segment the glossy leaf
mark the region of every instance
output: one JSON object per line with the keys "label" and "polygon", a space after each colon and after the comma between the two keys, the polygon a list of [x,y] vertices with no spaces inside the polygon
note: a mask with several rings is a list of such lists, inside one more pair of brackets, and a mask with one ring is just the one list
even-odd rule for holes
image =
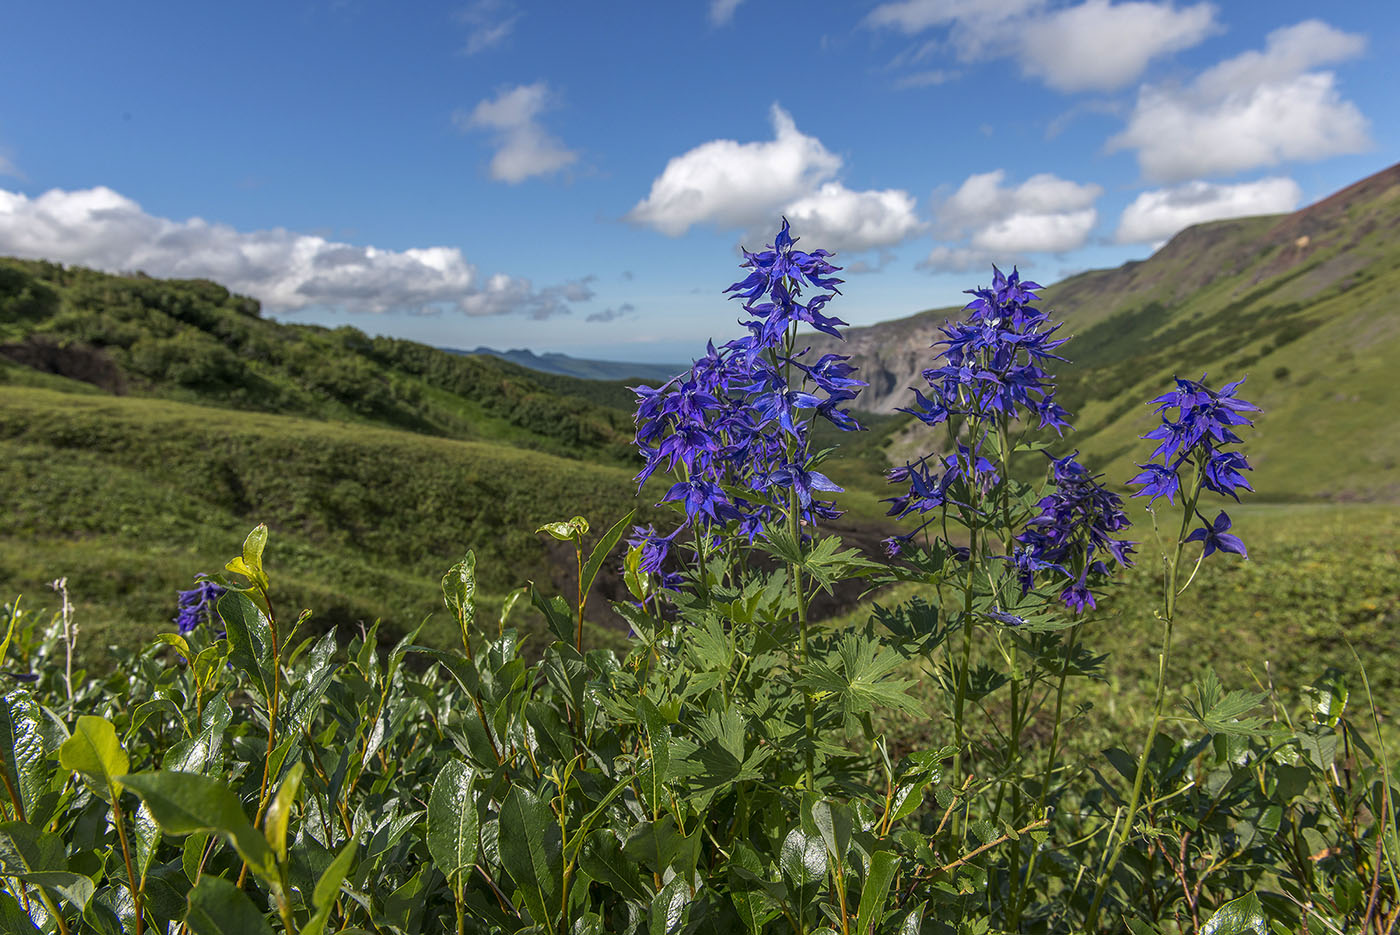
{"label": "glossy leaf", "polygon": [[583,569],[581,581],[581,592],[586,598],[605,560],[630,526],[635,512],[635,510],[629,512],[610,528],[595,546]]}
{"label": "glossy leaf", "polygon": [[228,880],[212,875],[204,875],[189,895],[189,906],[185,921],[194,935],[273,935],[273,930],[249,897]]}
{"label": "glossy leaf", "polygon": [[272,637],[271,626],[266,615],[245,593],[229,590],[218,600],[216,608],[225,626],[230,647],[230,661],[234,668],[244,673],[261,689],[265,696],[270,695],[272,672]]}
{"label": "glossy leaf", "polygon": [[547,803],[521,785],[512,786],[501,807],[499,844],[501,863],[518,888],[532,917],[539,924],[550,926],[559,909],[562,892],[563,857],[561,835],[554,813]]}
{"label": "glossy leaf", "polygon": [[200,831],[211,831],[221,834],[231,843],[253,871],[266,880],[275,881],[277,877],[275,856],[266,839],[249,822],[236,795],[222,781],[196,774],[160,771],[122,776],[121,781],[143,798],[164,832],[178,836]]}
{"label": "glossy leaf", "polygon": [[109,801],[116,790],[116,778],[126,773],[129,768],[128,758],[119,741],[114,726],[104,718],[85,715],[78,718],[71,735],[61,746],[59,752],[60,765],[65,769],[79,773],[92,788]]}
{"label": "glossy leaf", "polygon": [[1220,906],[1201,926],[1201,935],[1269,935],[1268,922],[1257,895],[1252,891]]}
{"label": "glossy leaf", "polygon": [[12,787],[19,798],[24,817],[28,818],[47,786],[52,764],[47,759],[39,708],[31,694],[26,689],[15,689],[0,697],[0,767],[5,770],[9,783],[4,793],[8,797],[8,789]]}
{"label": "glossy leaf", "polygon": [[430,854],[439,871],[451,881],[460,879],[469,872],[475,862],[478,848],[478,815],[472,791],[476,771],[460,759],[448,762],[433,782],[427,813],[427,843]]}

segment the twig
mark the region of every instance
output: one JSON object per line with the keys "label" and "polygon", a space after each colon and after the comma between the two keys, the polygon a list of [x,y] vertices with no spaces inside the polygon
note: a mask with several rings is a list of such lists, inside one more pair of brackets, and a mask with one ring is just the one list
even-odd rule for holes
{"label": "twig", "polygon": [[[971,851],[954,861],[939,868],[939,872],[947,872],[954,869],[999,844],[1011,839],[1012,835],[1007,833]],[[1048,826],[1049,818],[1042,818],[1014,832],[1017,837],[1041,827]]]}

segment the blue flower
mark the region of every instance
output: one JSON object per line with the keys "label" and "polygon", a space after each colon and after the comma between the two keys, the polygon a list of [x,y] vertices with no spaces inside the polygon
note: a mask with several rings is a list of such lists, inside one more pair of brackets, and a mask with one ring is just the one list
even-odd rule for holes
{"label": "blue flower", "polygon": [[1149,496],[1149,504],[1161,496],[1166,496],[1170,503],[1174,503],[1174,497],[1179,490],[1180,482],[1176,472],[1162,465],[1150,463],[1137,465],[1144,470],[1126,483],[1130,485],[1142,485],[1142,489],[1132,495],[1134,497]]}
{"label": "blue flower", "polygon": [[[1216,551],[1238,554],[1248,560],[1248,556],[1244,543],[1239,537],[1229,533],[1232,523],[1227,514],[1221,510],[1213,523],[1196,528],[1186,537],[1185,542],[1202,541],[1204,545],[1203,557],[1207,557]],[[1206,524],[1205,518],[1198,513],[1197,516]]]}
{"label": "blue flower", "polygon": [[[218,599],[226,593],[226,589],[212,581],[199,579],[204,576],[196,576],[196,586],[192,589],[178,592],[177,605],[177,615],[172,619],[181,635],[188,635],[201,624],[213,626],[215,619],[214,607]],[[220,630],[216,635],[222,637],[224,631]]]}

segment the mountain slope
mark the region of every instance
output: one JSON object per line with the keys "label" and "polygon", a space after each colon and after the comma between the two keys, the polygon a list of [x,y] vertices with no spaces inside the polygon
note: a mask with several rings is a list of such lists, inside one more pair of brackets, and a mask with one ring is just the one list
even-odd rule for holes
{"label": "mountain slope", "polygon": [[142,276],[117,276],[50,263],[0,258],[0,357],[32,370],[70,377],[112,393],[153,396],[200,404],[377,425],[452,438],[492,441],[569,457],[631,463],[630,396],[623,387],[536,373],[491,357],[464,357],[412,342],[367,336],[356,329],[281,324],[261,317],[258,303],[205,280],[157,280]]}
{"label": "mountain slope", "polygon": [[[1150,449],[1136,439],[1153,424],[1144,402],[1164,390],[1174,375],[1197,376],[1208,370],[1215,385],[1249,375],[1241,394],[1265,408],[1249,446],[1256,472],[1252,480],[1263,496],[1276,499],[1400,499],[1400,316],[1393,299],[1400,287],[1400,164],[1290,215],[1221,221],[1187,228],[1147,260],[1078,275],[1042,290],[1043,299],[1074,337],[1060,350],[1072,363],[1058,367],[1062,403],[1074,413],[1077,430],[1066,445],[1080,448],[1113,480],[1125,479]],[[888,413],[909,400],[907,387],[924,385],[918,373],[931,364],[938,326],[961,311],[944,308],[850,332],[846,343],[818,342],[818,350],[853,354],[870,386],[860,401],[865,408]],[[892,446],[894,458],[910,455],[929,439],[920,434]]]}

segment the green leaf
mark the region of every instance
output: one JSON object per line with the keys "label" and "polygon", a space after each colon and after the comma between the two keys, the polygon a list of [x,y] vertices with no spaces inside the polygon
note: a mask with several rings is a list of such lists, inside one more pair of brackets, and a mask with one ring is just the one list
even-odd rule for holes
{"label": "green leaf", "polygon": [[499,844],[501,864],[518,888],[532,917],[537,924],[552,927],[554,915],[560,906],[562,891],[563,857],[560,830],[553,812],[547,803],[521,785],[515,784],[511,789],[501,807]]}
{"label": "green leaf", "polygon": [[536,534],[544,532],[558,540],[565,541],[580,539],[588,533],[589,525],[586,519],[581,516],[574,516],[570,520],[547,523],[535,529]]}
{"label": "green leaf", "polygon": [[1216,911],[1201,927],[1201,935],[1268,935],[1268,922],[1256,893],[1252,891],[1222,905]]}
{"label": "green leaf", "polygon": [[627,530],[636,511],[631,510],[609,529],[595,546],[584,567],[581,580],[581,592],[586,599],[594,581],[608,555]]}
{"label": "green leaf", "polygon": [[118,739],[114,726],[104,718],[88,715],[79,717],[72,734],[60,747],[59,760],[62,768],[79,773],[96,792],[109,802],[117,790],[117,778],[129,770],[129,760]]}
{"label": "green leaf", "polygon": [[825,877],[827,869],[826,847],[819,834],[808,835],[799,826],[791,830],[784,840],[780,852],[779,864],[784,874],[799,888],[821,880]]}
{"label": "green leaf", "polygon": [[23,822],[12,821],[0,824],[0,876],[18,876],[33,872],[61,870],[67,870],[66,848],[62,839],[56,834],[41,830]]}
{"label": "green leaf", "polygon": [[46,755],[39,708],[31,695],[25,689],[15,689],[0,698],[0,765],[5,771],[15,792],[19,795],[24,817],[28,817],[48,786],[50,765]]}
{"label": "green leaf", "polygon": [[0,930],[13,935],[42,935],[40,930],[31,919],[29,913],[25,912],[16,900],[8,893],[0,892]]}
{"label": "green leaf", "polygon": [[452,760],[446,764],[433,783],[427,811],[427,845],[434,863],[449,881],[460,880],[469,873],[475,861],[478,847],[478,813],[471,791],[476,772],[462,760]]}
{"label": "green leaf", "polygon": [[357,840],[350,839],[322,874],[315,886],[312,899],[317,911],[305,926],[301,927],[301,935],[322,935],[343,883],[351,868],[357,849]]}
{"label": "green leaf", "polygon": [[247,577],[254,585],[265,593],[269,588],[269,582],[263,568],[263,553],[268,537],[268,530],[265,524],[260,524],[251,531],[245,539],[241,555],[226,563],[227,570]]}
{"label": "green leaf", "polygon": [[465,629],[474,621],[475,610],[476,580],[476,557],[473,551],[469,550],[461,562],[454,564],[443,578],[441,584],[445,606],[453,612],[454,617]]}
{"label": "green leaf", "polygon": [[898,870],[900,856],[890,851],[877,851],[871,857],[870,869],[861,892],[856,927],[855,931],[862,935],[871,931],[882,920],[885,901]]}
{"label": "green leaf", "polygon": [[819,800],[812,804],[812,819],[826,847],[828,854],[838,866],[844,866],[846,855],[849,849],[854,822],[849,807],[839,803],[834,805],[827,800]]}
{"label": "green leaf", "polygon": [[213,875],[204,875],[190,893],[188,899],[189,908],[185,920],[194,935],[273,935],[273,931],[262,914],[248,897],[231,882]]}
{"label": "green leaf", "polygon": [[280,863],[286,863],[287,857],[286,835],[292,809],[299,792],[305,768],[303,763],[297,762],[287,772],[276,794],[268,808],[264,821],[264,832],[265,838]]}
{"label": "green leaf", "polygon": [[693,895],[685,877],[678,874],[658,892],[650,904],[648,935],[670,935],[681,930],[685,924],[693,899]]}
{"label": "green leaf", "polygon": [[648,576],[643,574],[640,567],[643,549],[642,545],[630,547],[624,560],[624,583],[633,597],[639,601],[644,600],[650,593]]}
{"label": "green leaf", "polygon": [[623,853],[630,859],[638,862],[655,873],[664,873],[667,868],[674,866],[680,874],[688,875],[697,863],[701,842],[699,825],[687,836],[681,834],[671,816],[666,814],[657,821],[642,821],[632,828],[623,846]]}
{"label": "green leaf", "polygon": [[86,908],[95,890],[95,884],[91,878],[83,874],[66,871],[37,871],[16,876],[18,880],[54,891],[80,911]]}
{"label": "green leaf", "polygon": [[611,830],[599,829],[588,835],[579,858],[579,868],[597,881],[610,887],[628,900],[645,903],[652,899],[653,893],[639,876],[637,863],[625,857],[620,843]]}
{"label": "green leaf", "polygon": [[531,581],[530,586],[531,604],[543,614],[550,632],[559,640],[572,645],[575,639],[574,624],[570,609],[562,597],[556,595],[546,600]]}
{"label": "green leaf", "polygon": [[1188,696],[1183,703],[1190,715],[1213,734],[1238,735],[1253,734],[1261,729],[1264,721],[1260,718],[1247,718],[1243,716],[1261,704],[1267,695],[1236,690],[1226,693],[1213,670],[1208,670],[1190,686],[1194,697]]}
{"label": "green leaf", "polygon": [[652,787],[649,791],[653,803],[661,801],[664,785],[671,776],[670,755],[672,735],[669,723],[653,702],[643,694],[637,700],[637,719],[645,729],[647,747],[650,754]]}
{"label": "green leaf", "polygon": [[235,793],[222,781],[198,774],[167,771],[123,775],[119,781],[142,797],[164,832],[177,836],[203,831],[212,831],[225,836],[254,873],[273,883],[278,880],[275,855],[267,841],[249,822]]}
{"label": "green leaf", "polygon": [[272,673],[272,633],[268,618],[245,593],[229,590],[217,601],[216,608],[225,626],[230,647],[230,661],[234,667],[252,679],[261,689],[265,698],[270,695]]}

